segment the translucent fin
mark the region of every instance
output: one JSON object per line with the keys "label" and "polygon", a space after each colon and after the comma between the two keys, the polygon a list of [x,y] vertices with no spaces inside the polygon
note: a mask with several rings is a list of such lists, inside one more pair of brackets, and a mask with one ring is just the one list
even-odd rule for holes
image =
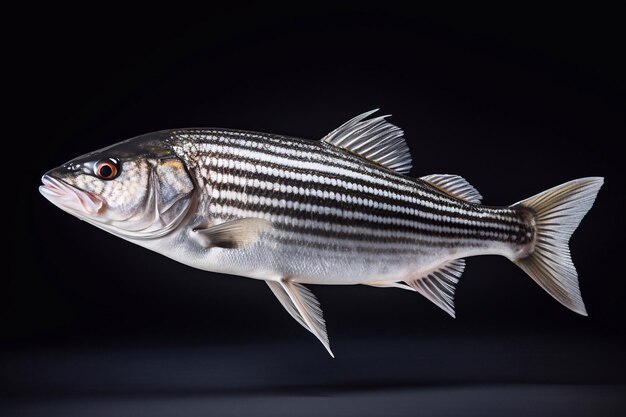
{"label": "translucent fin", "polygon": [[426,176],[420,178],[420,180],[424,181],[447,194],[459,199],[472,203],[478,204],[481,202],[482,198],[481,194],[468,182],[463,178],[457,175],[443,174],[434,174]]}
{"label": "translucent fin", "polygon": [[334,354],[331,351],[321,308],[319,302],[313,293],[303,285],[286,280],[279,281],[266,281],[268,285],[285,308],[294,319],[317,337],[324,346],[330,355],[334,358]]}
{"label": "translucent fin", "polygon": [[293,318],[301,325],[307,330],[312,332],[309,328],[296,308],[292,302],[288,294],[283,287],[280,282],[273,281],[267,280],[266,282],[269,287],[282,305]]}
{"label": "translucent fin", "polygon": [[204,228],[200,227],[192,229],[203,239],[203,246],[208,247],[239,248],[256,241],[260,235],[271,227],[271,223],[267,220],[256,218],[246,218],[229,221]]}
{"label": "translucent fin", "polygon": [[365,119],[379,110],[375,109],[353,118],[325,136],[322,141],[338,147],[402,174],[406,174],[410,171],[412,163],[410,152],[405,140],[401,129],[385,120],[388,115]]}
{"label": "translucent fin", "polygon": [[364,285],[366,285],[379,288],[396,288],[408,290],[413,292],[417,291],[414,288],[408,285],[395,281],[382,281],[378,282],[371,282]]}
{"label": "translucent fin", "polygon": [[571,181],[550,189],[513,205],[512,207],[526,207],[530,210],[536,231],[535,243],[530,254],[525,257],[513,260],[516,264],[535,280],[541,287],[566,307],[582,315],[587,315],[586,309],[580,293],[577,272],[571,259],[568,242],[570,238],[582,219],[592,206],[603,183],[603,177],[590,177]]}
{"label": "translucent fin", "polygon": [[457,259],[448,262],[424,276],[408,279],[406,283],[450,315],[455,318],[454,301],[454,295],[458,281],[464,270],[465,266],[465,259]]}

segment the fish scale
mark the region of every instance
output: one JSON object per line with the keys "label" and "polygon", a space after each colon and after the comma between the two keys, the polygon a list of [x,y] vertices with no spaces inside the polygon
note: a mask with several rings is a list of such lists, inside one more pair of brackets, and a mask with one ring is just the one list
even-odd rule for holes
{"label": "fish scale", "polygon": [[[177,146],[181,155],[184,155],[191,164],[197,164],[204,157],[198,154],[198,149],[204,149],[205,159],[211,160],[215,158],[218,162],[231,161],[235,163],[246,164],[254,168],[248,170],[255,181],[259,181],[260,176],[272,178],[281,178],[285,184],[290,185],[289,180],[291,179],[289,174],[293,174],[293,170],[299,170],[305,177],[296,182],[292,182],[291,185],[302,186],[304,182],[311,182],[319,184],[332,192],[335,185],[328,181],[340,179],[336,183],[343,187],[334,190],[342,190],[359,191],[354,197],[354,203],[358,203],[363,196],[370,198],[389,198],[409,202],[413,204],[427,203],[438,204],[444,203],[440,208],[442,215],[450,213],[450,208],[457,210],[457,214],[464,214],[457,209],[464,206],[457,201],[451,206],[449,197],[440,195],[440,193],[433,193],[432,190],[413,180],[411,189],[406,186],[412,182],[404,180],[402,190],[412,192],[398,195],[390,193],[386,190],[379,190],[379,194],[368,191],[372,189],[371,184],[352,177],[343,177],[336,174],[332,177],[323,177],[324,172],[316,171],[317,175],[309,174],[316,168],[309,166],[302,168],[291,168],[287,170],[281,166],[267,161],[267,159],[277,158],[283,155],[276,150],[275,155],[265,153],[265,159],[253,159],[241,155],[235,152],[226,153],[222,151],[218,154],[211,148],[217,148],[217,146],[205,143],[205,147],[201,146],[208,136],[200,134],[191,138],[188,143],[193,143],[194,152],[190,155],[183,150],[190,148],[185,146]],[[492,216],[500,220],[523,224],[517,217],[504,218],[499,216],[500,213],[510,211],[502,208],[498,210],[492,210],[486,207],[474,207],[468,214],[481,218]],[[209,136],[210,140],[216,141],[227,140],[228,136],[215,137]],[[290,159],[293,163],[301,164],[309,162],[305,160]],[[391,181],[385,186],[389,189],[398,184]],[[380,179],[370,172],[365,172],[372,179]],[[393,205],[399,208],[413,208],[409,206]],[[462,219],[463,215],[448,220]],[[373,166],[377,171],[385,172],[378,167]],[[268,167],[273,173],[267,174]],[[255,171],[257,166],[260,167],[259,172]],[[356,181],[356,185],[345,180],[350,181]],[[319,181],[322,179],[327,181],[324,183]],[[186,138],[190,135],[182,135]],[[173,133],[174,138],[178,136]],[[287,142],[291,139],[285,138]],[[199,147],[196,142],[201,143]],[[306,191],[310,191],[307,186]],[[184,139],[183,143],[188,141]]]}
{"label": "fish scale", "polygon": [[593,203],[604,179],[597,177],[576,179],[506,207],[483,206],[479,192],[459,175],[437,174],[416,178],[408,177],[412,159],[401,129],[386,121],[386,116],[370,117],[374,111],[353,118],[317,142],[280,135],[212,128],[174,129],[143,135],[77,158],[45,174],[39,191],[59,208],[112,234],[196,268],[264,280],[281,304],[296,321],[317,337],[332,355],[321,308],[316,298],[303,284],[349,285],[360,284],[416,291],[454,317],[454,290],[465,268],[465,258],[480,255],[501,255],[510,259],[559,302],[577,313],[587,315],[568,247],[569,238]]}
{"label": "fish scale", "polygon": [[[351,226],[358,227],[361,232],[353,234],[356,241],[373,237],[367,230],[382,230],[390,232],[384,243],[405,238],[407,234],[414,238],[406,243],[413,244],[419,237],[423,243],[424,237],[445,238],[472,237],[467,242],[470,246],[475,239],[523,243],[530,241],[528,234],[529,228],[520,221],[521,216],[518,210],[471,205],[422,186],[419,179],[414,180],[414,192],[405,194],[415,202],[415,206],[399,205],[388,198],[365,191],[376,186],[369,172],[360,172],[360,189],[312,181],[289,179],[280,166],[255,157],[255,152],[248,152],[246,157],[230,152],[219,144],[231,144],[238,137],[244,136],[246,132],[217,131],[213,130],[205,132],[196,130],[188,133],[178,132],[172,133],[172,141],[177,149],[195,149],[192,154],[180,152],[178,156],[189,161],[190,166],[204,167],[194,175],[202,178],[202,182],[210,196],[210,204],[218,206],[220,215],[233,207],[232,216],[239,210],[245,210],[261,217],[267,214],[276,218],[303,220],[314,216],[317,222],[305,222],[298,230],[312,234],[320,230],[327,233],[348,220]],[[297,141],[284,137],[281,146],[264,150],[267,157],[284,156],[284,151],[295,148]],[[302,165],[301,171],[308,175],[323,174],[306,165],[312,160],[300,158],[296,155],[290,159]],[[234,161],[249,163],[262,172],[273,171],[276,175],[247,171],[237,168]],[[319,156],[318,160],[334,157],[320,143],[316,152],[309,146],[308,151]],[[448,211],[439,210],[423,202],[431,202],[446,206]],[[230,161],[213,166],[201,163],[207,159],[211,161]],[[258,186],[261,182],[275,184],[272,189]],[[372,166],[371,171],[384,171],[384,167]],[[263,134],[254,134],[255,140],[262,140]],[[343,233],[342,238],[350,239],[350,233]],[[456,224],[464,220],[473,224]],[[455,238],[454,246],[463,241]],[[321,228],[314,224],[328,225]],[[336,196],[345,197],[341,201]]]}

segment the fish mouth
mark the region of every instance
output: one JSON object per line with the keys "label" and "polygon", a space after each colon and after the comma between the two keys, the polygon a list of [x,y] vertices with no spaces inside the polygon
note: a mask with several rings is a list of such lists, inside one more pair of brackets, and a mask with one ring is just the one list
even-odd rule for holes
{"label": "fish mouth", "polygon": [[43,184],[39,188],[40,193],[51,202],[60,208],[66,210],[73,212],[77,212],[88,215],[93,216],[100,214],[104,208],[105,204],[101,198],[93,194],[76,188],[47,174],[41,178]]}

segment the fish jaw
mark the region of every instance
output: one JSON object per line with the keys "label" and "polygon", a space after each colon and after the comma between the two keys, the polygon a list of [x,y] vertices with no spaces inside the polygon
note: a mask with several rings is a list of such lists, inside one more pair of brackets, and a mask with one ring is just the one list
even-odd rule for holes
{"label": "fish jaw", "polygon": [[103,199],[98,196],[86,191],[81,190],[53,177],[50,172],[42,176],[42,184],[39,188],[40,193],[54,205],[71,214],[82,217],[86,216],[91,217],[95,217],[101,215],[105,208],[105,203]]}

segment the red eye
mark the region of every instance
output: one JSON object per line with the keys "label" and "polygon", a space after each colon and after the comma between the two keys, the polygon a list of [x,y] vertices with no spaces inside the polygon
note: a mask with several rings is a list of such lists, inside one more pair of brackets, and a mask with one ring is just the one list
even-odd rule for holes
{"label": "red eye", "polygon": [[94,170],[95,174],[100,178],[105,180],[109,180],[113,179],[117,176],[119,171],[117,162],[108,158],[107,160],[102,160],[96,163]]}

